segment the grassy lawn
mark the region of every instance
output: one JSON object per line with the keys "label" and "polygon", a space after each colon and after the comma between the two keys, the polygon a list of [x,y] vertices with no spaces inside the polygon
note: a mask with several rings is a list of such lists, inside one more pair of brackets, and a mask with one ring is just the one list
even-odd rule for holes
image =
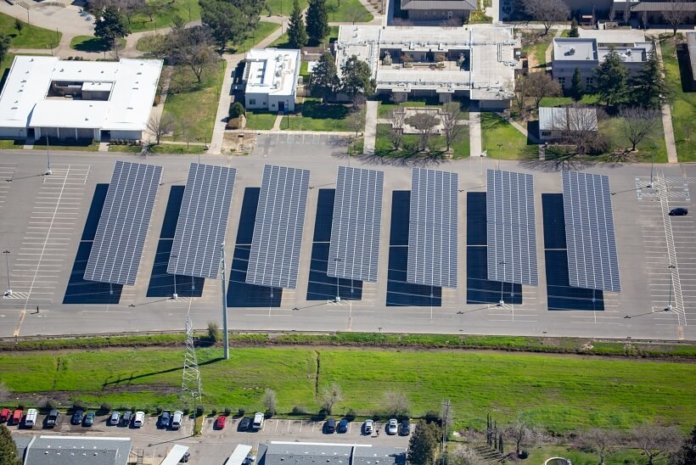
{"label": "grassy lawn", "polygon": [[534,66],[542,67],[546,66],[546,51],[551,43],[555,35],[555,29],[550,29],[547,35],[540,35],[540,31],[527,32],[523,33],[523,52],[526,53],[530,60],[534,60],[534,64],[530,63],[530,69]]}
{"label": "grassy lawn", "polygon": [[165,27],[171,27],[176,16],[181,17],[185,22],[189,22],[199,20],[201,16],[200,6],[198,0],[147,0],[148,5],[152,6],[153,13],[151,17],[145,14],[137,14],[132,17],[130,23],[130,28],[131,32],[137,32],[157,29]]}
{"label": "grassy lawn", "polygon": [[[269,47],[282,48],[290,48],[290,45],[288,43],[288,33],[284,33],[274,41],[271,43]],[[338,26],[330,26],[329,34],[324,40],[322,45],[325,47],[328,46],[329,42],[332,38],[337,38],[338,32]]]}
{"label": "grassy lawn", "polygon": [[[92,36],[81,35],[79,36],[75,36],[71,41],[70,46],[72,49],[84,52],[92,52],[96,53],[108,51],[110,50],[109,46],[103,39]],[[125,38],[117,39],[117,45],[120,49],[125,46],[126,42]]]}
{"label": "grassy lawn", "polygon": [[[206,152],[206,147],[203,145],[191,145],[187,146],[183,144],[169,144],[164,143],[152,146],[150,153],[159,154],[198,154]],[[109,152],[117,152],[140,153],[143,149],[139,146],[133,145],[109,145]]]}
{"label": "grassy lawn", "polygon": [[[655,130],[637,146],[637,151],[630,155],[630,160],[640,162],[646,162],[665,163],[667,162],[667,155],[664,137],[664,132],[661,119],[657,119]],[[630,149],[631,145],[624,133],[623,118],[618,117],[614,117],[599,121],[600,131],[607,136],[610,142],[611,150],[616,151],[626,149]],[[594,160],[598,157],[592,157]]]}
{"label": "grassy lawn", "polygon": [[[194,141],[207,141],[211,139],[216,116],[220,92],[224,76],[225,62],[221,60],[203,74],[203,80],[201,84],[196,84],[196,80],[192,73],[187,67],[181,66],[175,67],[172,77],[172,82],[175,86],[170,85],[170,93],[165,101],[164,112],[172,114],[176,121],[185,121],[191,131],[190,139]],[[178,125],[174,132],[174,140],[185,140]]]}
{"label": "grassy lawn", "polygon": [[247,110],[246,115],[247,120],[246,129],[269,130],[273,128],[274,123],[276,119],[277,113],[263,112],[254,112]]}
{"label": "grassy lawn", "polygon": [[329,12],[329,22],[351,22],[355,23],[372,21],[373,15],[361,4],[359,0],[327,0],[327,8]]}
{"label": "grassy lawn", "polygon": [[304,103],[299,105],[299,114],[284,116],[280,126],[282,130],[330,131],[352,131],[348,126],[347,119],[350,111],[348,107],[340,104],[323,104],[315,100],[306,100]]}
{"label": "grassy lawn", "polygon": [[255,46],[255,45],[280,28],[280,24],[268,22],[260,21],[259,22],[252,35],[240,43],[238,44],[234,43],[229,45],[229,48],[235,53],[245,53]]}
{"label": "grassy lawn", "polygon": [[17,23],[15,18],[4,14],[0,14],[0,30],[9,35],[11,39],[11,47],[17,48],[40,49],[48,49],[56,47],[61,40],[62,34],[58,31],[46,29],[31,25],[22,21],[18,21],[21,25],[21,31],[16,26]]}
{"label": "grassy lawn", "polygon": [[[545,445],[532,448],[527,448],[529,456],[526,462],[536,464],[543,464],[546,459],[553,457],[563,457],[569,459],[573,465],[597,465],[598,461],[598,455],[572,447],[565,447],[558,445]],[[618,450],[610,451],[607,455],[605,465],[622,465],[643,463],[644,459],[640,452],[636,449],[620,448]],[[655,462],[656,465],[665,465],[669,462],[660,456]],[[511,448],[513,450],[514,444]]]}
{"label": "grassy lawn", "polygon": [[[293,0],[266,0],[266,9],[270,10],[270,14],[275,15],[290,16],[293,6]],[[299,4],[300,8],[304,10],[307,6],[307,0],[299,0]]]}
{"label": "grassy lawn", "polygon": [[[438,410],[442,399],[451,399],[458,425],[482,428],[488,411],[502,424],[522,413],[534,423],[554,431],[562,432],[592,426],[626,429],[642,423],[662,421],[688,428],[696,422],[692,385],[683,381],[696,377],[696,364],[574,356],[465,351],[403,351],[360,348],[350,349],[314,347],[276,348],[233,348],[231,360],[222,361],[220,348],[199,349],[197,353],[204,387],[204,404],[209,407],[254,410],[260,408],[264,388],[271,388],[277,392],[279,413],[287,413],[295,406],[303,406],[313,413],[319,410],[315,390],[335,382],[340,384],[344,397],[335,410],[339,414],[351,408],[363,415],[381,412],[384,392],[392,391],[404,393],[410,401],[412,414],[421,416],[428,410]],[[180,389],[183,349],[125,348],[127,349],[0,353],[0,364],[3,368],[3,382],[21,402],[49,394],[66,403],[78,399],[97,405],[107,401],[115,407],[176,407]]]}
{"label": "grassy lawn", "polygon": [[161,49],[163,43],[166,39],[166,36],[162,34],[153,34],[151,35],[147,35],[139,39],[136,44],[136,49],[141,52],[148,54],[156,51]]}
{"label": "grassy lawn", "polygon": [[539,107],[557,107],[570,106],[576,103],[584,105],[597,105],[599,101],[599,98],[597,94],[586,94],[582,96],[581,100],[577,102],[570,97],[544,97],[540,102]]}
{"label": "grassy lawn", "polygon": [[534,145],[527,145],[527,138],[509,123],[495,113],[481,113],[482,140],[483,150],[487,151],[487,156],[491,158],[504,159],[532,159],[538,157],[538,146]]}
{"label": "grassy lawn", "polygon": [[24,140],[23,140],[22,140],[0,139],[0,149],[22,149],[24,144]]}
{"label": "grassy lawn", "polygon": [[[444,137],[440,135],[435,135],[431,136],[430,141],[431,153],[422,153],[417,150],[419,138],[418,134],[406,134],[403,136],[402,147],[399,151],[395,151],[389,137],[391,125],[387,124],[377,124],[377,134],[375,142],[375,153],[379,156],[387,158],[405,158],[426,157],[430,156],[436,158],[440,158],[444,155],[445,145]],[[469,136],[468,127],[464,126],[458,139],[452,146],[454,151],[452,159],[458,159],[465,158],[470,155]]]}
{"label": "grassy lawn", "polygon": [[680,69],[675,50],[675,42],[671,39],[667,39],[661,43],[662,54],[667,84],[670,88],[672,100],[672,120],[679,161],[683,162],[696,161],[696,132],[694,128],[693,118],[696,113],[696,93],[692,92],[687,93],[683,91]]}

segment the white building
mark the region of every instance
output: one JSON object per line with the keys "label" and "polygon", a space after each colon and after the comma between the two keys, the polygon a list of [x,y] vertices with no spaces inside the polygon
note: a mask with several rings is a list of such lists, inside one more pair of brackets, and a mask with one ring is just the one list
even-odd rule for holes
{"label": "white building", "polygon": [[64,61],[56,57],[16,56],[13,62],[0,97],[0,137],[17,139],[38,138],[46,136],[64,139],[120,139],[139,140],[146,129],[156,92],[162,66],[162,60],[144,60],[122,59],[118,62]]}
{"label": "white building", "polygon": [[300,50],[267,48],[268,49],[252,49],[246,55],[243,81],[245,88],[245,108],[250,109],[257,109],[282,112],[295,110],[295,100],[301,60],[300,55]]}
{"label": "white building", "polygon": [[539,107],[539,136],[542,141],[546,141],[559,140],[571,133],[580,133],[598,132],[598,127],[597,112],[595,108],[553,107]]}
{"label": "white building", "polygon": [[340,26],[336,50],[336,63],[340,74],[342,65],[353,55],[368,63],[376,83],[376,93],[389,95],[394,101],[403,101],[411,97],[438,97],[440,102],[448,102],[454,97],[464,97],[479,101],[482,108],[494,108],[507,107],[514,91],[514,73],[519,64],[515,58],[515,48],[519,48],[520,44],[511,27],[498,27],[490,25],[477,25],[462,27],[409,27],[361,25]]}

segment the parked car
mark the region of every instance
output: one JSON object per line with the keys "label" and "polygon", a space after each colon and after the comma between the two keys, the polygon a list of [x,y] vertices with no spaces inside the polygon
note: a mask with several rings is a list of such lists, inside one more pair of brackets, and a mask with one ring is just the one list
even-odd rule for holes
{"label": "parked car", "polygon": [[368,435],[372,435],[374,431],[374,421],[371,419],[367,419],[363,424],[363,434]]}
{"label": "parked car", "polygon": [[170,426],[171,416],[169,411],[163,411],[160,416],[158,423],[158,427],[161,428],[166,429]]}
{"label": "parked car", "polygon": [[393,418],[388,421],[388,422],[385,428],[385,432],[389,435],[393,435],[397,434],[398,428],[398,424],[397,419]]}
{"label": "parked car", "polygon": [[240,421],[238,425],[238,431],[247,431],[250,429],[252,422],[252,418],[247,416],[248,417],[243,417]]}
{"label": "parked car", "polygon": [[142,411],[136,411],[134,417],[132,424],[134,428],[140,428],[143,426],[145,418],[145,413]]}
{"label": "parked car", "polygon": [[26,416],[24,420],[24,426],[27,428],[32,428],[35,426],[38,416],[38,411],[35,409],[28,409]]}
{"label": "parked car", "polygon": [[0,423],[2,423],[6,422],[10,419],[11,415],[11,413],[10,409],[6,408],[2,408],[4,409],[0,410]]}
{"label": "parked car", "polygon": [[109,425],[114,426],[119,425],[121,416],[120,412],[116,411],[115,411],[113,412],[112,412],[107,423]]}
{"label": "parked car", "polygon": [[55,427],[58,422],[59,413],[57,409],[52,409],[49,413],[45,419],[44,424],[45,428],[51,428]]}
{"label": "parked car", "polygon": [[13,412],[11,419],[11,424],[15,425],[19,425],[21,423],[24,413],[22,409],[15,409]]}
{"label": "parked car", "polygon": [[688,208],[679,207],[678,208],[674,208],[669,211],[669,216],[684,216],[688,214]]}
{"label": "parked car", "polygon": [[173,414],[171,422],[171,429],[174,430],[179,430],[180,427],[183,419],[183,412],[178,410],[173,413]]}
{"label": "parked car", "polygon": [[86,427],[90,427],[94,424],[95,414],[94,412],[89,412],[85,414],[82,424]]}
{"label": "parked car", "polygon": [[336,431],[339,433],[345,433],[348,431],[348,427],[349,423],[347,419],[345,418],[344,418],[339,421]]}
{"label": "parked car", "polygon": [[80,409],[78,409],[73,412],[71,419],[71,424],[74,425],[78,425],[82,424],[83,419],[84,415],[84,411]]}
{"label": "parked car", "polygon": [[334,418],[328,418],[325,423],[323,429],[325,434],[331,434],[335,433],[336,429],[336,422]]}
{"label": "parked car", "polygon": [[252,428],[253,431],[258,431],[262,429],[263,427],[265,416],[262,412],[256,412],[254,416],[251,428]]}
{"label": "parked car", "polygon": [[410,422],[408,418],[404,418],[406,419],[403,419],[399,426],[399,429],[398,434],[402,436],[408,436],[410,433]]}
{"label": "parked car", "polygon": [[224,429],[227,417],[224,415],[219,415],[215,421],[214,425],[214,429],[220,430]]}
{"label": "parked car", "polygon": [[133,416],[133,415],[132,411],[128,410],[129,411],[125,411],[121,417],[120,424],[120,426],[124,427],[129,426],[132,420]]}

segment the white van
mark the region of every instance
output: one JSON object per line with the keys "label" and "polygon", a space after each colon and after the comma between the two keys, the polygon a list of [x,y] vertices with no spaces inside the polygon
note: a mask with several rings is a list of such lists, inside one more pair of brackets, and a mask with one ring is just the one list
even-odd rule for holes
{"label": "white van", "polygon": [[135,428],[139,428],[143,426],[145,417],[145,413],[142,411],[136,411],[135,416],[133,422],[133,427]]}
{"label": "white van", "polygon": [[255,413],[254,418],[252,424],[252,430],[254,431],[258,431],[262,429],[263,428],[264,420],[264,414],[260,412],[256,412],[258,413]]}
{"label": "white van", "polygon": [[24,422],[25,427],[30,428],[31,428],[35,425],[37,420],[38,412],[36,409],[28,409]]}
{"label": "white van", "polygon": [[183,412],[181,411],[175,411],[173,414],[171,421],[171,429],[173,430],[177,430],[180,428],[182,421],[183,416]]}

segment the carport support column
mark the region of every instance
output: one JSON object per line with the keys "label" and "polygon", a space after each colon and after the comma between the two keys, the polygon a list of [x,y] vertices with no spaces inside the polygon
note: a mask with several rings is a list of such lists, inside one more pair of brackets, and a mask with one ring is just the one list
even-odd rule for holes
{"label": "carport support column", "polygon": [[221,284],[222,294],[222,306],[223,328],[224,354],[224,359],[229,361],[229,349],[228,326],[228,320],[226,306],[226,284],[225,261],[226,258],[225,253],[225,246],[224,241],[221,245],[221,270],[222,280]]}

